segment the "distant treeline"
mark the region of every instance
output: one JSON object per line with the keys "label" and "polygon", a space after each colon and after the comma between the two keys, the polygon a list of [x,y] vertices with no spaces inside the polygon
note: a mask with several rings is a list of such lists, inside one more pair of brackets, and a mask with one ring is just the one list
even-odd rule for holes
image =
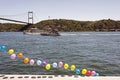
{"label": "distant treeline", "polygon": [[[60,31],[69,31],[67,32],[76,31],[120,31],[120,21],[117,21],[109,19],[105,20],[107,19],[96,21],[78,21],[74,20],[60,19],[54,19],[50,20],[47,20],[41,21],[37,23],[30,27],[30,28],[35,27],[40,28],[38,29],[43,29],[50,25],[56,26],[54,28],[58,29]],[[25,25],[16,24],[0,24],[0,31],[18,31]]]}
{"label": "distant treeline", "polygon": [[1,24],[0,22],[0,32],[12,32],[10,31],[16,32],[20,30],[24,25],[20,24],[7,23],[2,24],[4,23]]}

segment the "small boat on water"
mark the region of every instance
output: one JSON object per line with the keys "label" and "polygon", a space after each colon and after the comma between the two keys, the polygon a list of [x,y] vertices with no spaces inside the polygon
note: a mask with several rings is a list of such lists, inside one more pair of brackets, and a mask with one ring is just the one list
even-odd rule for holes
{"label": "small boat on water", "polygon": [[59,35],[58,31],[53,30],[51,31],[45,32],[41,32],[41,35],[44,36],[60,36],[60,33]]}
{"label": "small boat on water", "polygon": [[22,33],[32,35],[36,35],[49,36],[60,36],[60,34],[58,33],[59,32],[53,29],[49,31],[44,30],[40,30],[36,28],[31,28],[30,30],[26,30]]}

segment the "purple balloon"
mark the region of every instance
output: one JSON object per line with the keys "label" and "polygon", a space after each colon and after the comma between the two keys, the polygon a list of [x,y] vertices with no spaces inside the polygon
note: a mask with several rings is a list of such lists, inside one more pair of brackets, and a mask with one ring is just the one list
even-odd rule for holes
{"label": "purple balloon", "polygon": [[10,54],[10,59],[14,60],[15,58],[16,60],[16,54],[12,54],[11,56]]}
{"label": "purple balloon", "polygon": [[45,62],[47,61],[42,61],[42,66],[45,67],[47,63]]}

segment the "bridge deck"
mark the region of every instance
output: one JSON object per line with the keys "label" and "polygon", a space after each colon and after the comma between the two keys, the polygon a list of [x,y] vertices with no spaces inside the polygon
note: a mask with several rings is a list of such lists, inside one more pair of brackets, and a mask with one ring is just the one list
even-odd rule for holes
{"label": "bridge deck", "polygon": [[21,21],[9,19],[4,18],[0,18],[0,20],[4,20],[9,21],[22,23],[28,24],[28,22]]}

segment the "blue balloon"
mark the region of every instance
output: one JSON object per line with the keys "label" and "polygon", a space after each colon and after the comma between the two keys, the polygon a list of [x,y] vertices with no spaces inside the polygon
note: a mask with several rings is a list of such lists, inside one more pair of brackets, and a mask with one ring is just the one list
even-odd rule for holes
{"label": "blue balloon", "polygon": [[1,50],[1,45],[0,47],[0,52]]}
{"label": "blue balloon", "polygon": [[0,51],[5,52],[7,50],[6,46],[0,46]]}
{"label": "blue balloon", "polygon": [[57,63],[55,62],[52,64],[53,68],[57,68]]}
{"label": "blue balloon", "polygon": [[80,70],[78,69],[76,69],[75,72],[78,76],[80,74]]}
{"label": "blue balloon", "polygon": [[41,65],[42,61],[38,60],[37,61],[37,65]]}
{"label": "blue balloon", "polygon": [[95,76],[99,76],[99,73],[96,73]]}

